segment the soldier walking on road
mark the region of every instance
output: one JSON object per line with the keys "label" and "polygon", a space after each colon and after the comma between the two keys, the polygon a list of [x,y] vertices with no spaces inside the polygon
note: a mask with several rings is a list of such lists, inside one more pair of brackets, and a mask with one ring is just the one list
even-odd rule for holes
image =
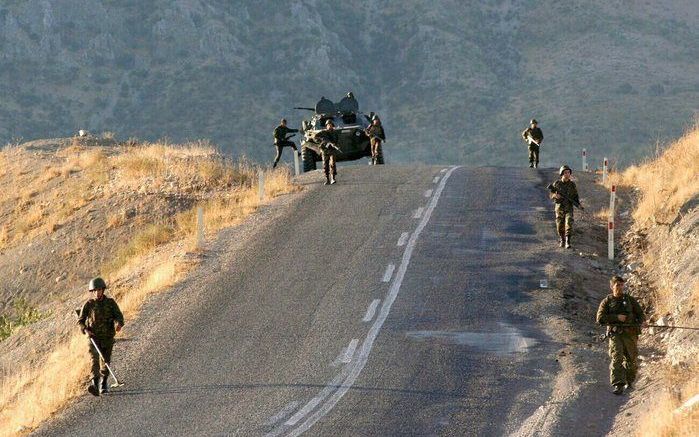
{"label": "soldier walking on road", "polygon": [[287,127],[287,121],[285,118],[281,118],[280,125],[274,129],[274,143],[276,150],[276,155],[273,164],[274,169],[281,157],[282,153],[284,147],[291,147],[300,157],[300,153],[297,148],[294,142],[289,140],[288,134],[298,132],[298,129],[292,129]]}
{"label": "soldier walking on road", "polygon": [[[124,324],[123,315],[114,299],[105,296],[104,293],[107,287],[105,281],[98,277],[91,280],[89,284],[89,292],[95,292],[96,296],[85,303],[80,312],[78,322],[82,332],[92,338],[96,344],[88,343],[92,361],[92,381],[88,388],[88,392],[95,396],[108,392],[108,380],[109,372],[105,364],[110,364],[116,332],[120,331]],[[94,345],[98,347],[104,358],[103,362]]]}
{"label": "soldier walking on road", "polygon": [[372,165],[377,165],[379,162],[379,150],[383,141],[386,139],[384,130],[382,126],[381,122],[378,116],[374,115],[372,118],[372,124],[364,131],[370,140],[372,159]]}
{"label": "soldier walking on road", "polygon": [[638,337],[640,333],[640,329],[645,326],[645,317],[642,309],[636,299],[624,292],[624,278],[615,275],[610,281],[612,293],[603,299],[597,312],[596,319],[598,324],[607,325],[607,336],[609,340],[610,372],[610,383],[614,387],[613,393],[618,395],[622,394],[625,388],[631,388],[637,376]]}
{"label": "soldier walking on road", "polygon": [[536,119],[532,119],[530,122],[530,126],[521,133],[522,137],[528,144],[530,168],[538,168],[540,146],[544,139],[542,130],[538,127],[538,123]]}
{"label": "soldier walking on road", "polygon": [[552,185],[554,189],[550,197],[554,200],[555,204],[556,227],[559,237],[559,247],[571,248],[571,240],[572,228],[574,220],[574,204],[580,204],[577,189],[575,184],[571,179],[572,170],[568,165],[562,165],[559,171],[560,179],[554,182]]}
{"label": "soldier walking on road", "polygon": [[332,120],[328,119],[326,122],[326,129],[316,133],[315,138],[319,140],[324,172],[326,177],[325,185],[335,184],[337,172],[336,165],[336,155],[339,151],[338,145],[339,136]]}

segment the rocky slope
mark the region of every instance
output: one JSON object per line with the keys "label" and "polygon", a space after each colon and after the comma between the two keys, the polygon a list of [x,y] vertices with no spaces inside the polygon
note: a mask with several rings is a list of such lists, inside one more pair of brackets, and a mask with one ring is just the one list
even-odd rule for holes
{"label": "rocky slope", "polygon": [[237,2],[218,0],[155,0],[147,4],[134,0],[7,0],[0,8],[0,140],[68,135],[81,128],[97,131],[128,132],[151,141],[168,134],[174,141],[207,137],[234,153],[270,160],[272,128],[283,114],[296,125],[302,117],[290,109],[297,105],[312,105],[321,94],[335,99],[353,89],[363,109],[379,111],[385,118],[390,160],[502,164],[525,159],[523,145],[517,136],[532,115],[540,119],[547,138],[542,154],[544,165],[575,159],[580,147],[587,147],[597,161],[605,154],[624,164],[649,152],[657,142],[678,135],[696,109],[699,93],[699,32],[693,24],[699,19],[699,9],[692,0],[641,2],[595,0],[581,5],[551,0],[494,0],[472,3],[444,0],[431,2],[390,0],[385,2],[350,0],[337,4],[313,0]]}

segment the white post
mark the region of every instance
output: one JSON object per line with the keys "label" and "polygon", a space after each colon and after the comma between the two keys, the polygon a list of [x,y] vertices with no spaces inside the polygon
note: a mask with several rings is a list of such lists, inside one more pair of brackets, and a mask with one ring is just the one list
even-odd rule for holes
{"label": "white post", "polygon": [[295,174],[297,177],[300,173],[300,166],[298,153],[296,151],[292,150],[292,152],[294,156],[294,162]]}
{"label": "white post", "polygon": [[587,164],[587,155],[586,150],[584,147],[582,150],[582,169],[585,173],[586,172],[588,171]]}
{"label": "white post", "polygon": [[264,186],[264,171],[260,169],[259,173],[258,190],[258,195],[261,203],[264,199],[264,193],[265,195]]}
{"label": "white post", "polygon": [[197,234],[196,247],[201,248],[204,243],[204,221],[203,208],[198,206],[197,211]]}
{"label": "white post", "polygon": [[605,156],[603,163],[603,174],[602,183],[603,185],[606,184],[608,173],[608,160]]}
{"label": "white post", "polygon": [[608,223],[608,260],[614,260],[614,245],[615,209],[616,185],[612,185],[610,193],[610,201]]}

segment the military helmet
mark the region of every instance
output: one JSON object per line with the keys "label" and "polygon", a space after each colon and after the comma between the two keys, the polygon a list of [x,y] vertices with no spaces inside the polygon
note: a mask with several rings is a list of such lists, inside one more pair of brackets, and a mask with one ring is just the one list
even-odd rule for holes
{"label": "military helmet", "polygon": [[569,166],[564,164],[564,165],[561,166],[559,170],[559,175],[563,175],[564,171],[567,170],[571,172],[572,175],[572,170]]}
{"label": "military helmet", "polygon": [[371,117],[372,121],[376,120],[380,120],[378,116],[378,115],[375,114]]}
{"label": "military helmet", "polygon": [[334,123],[332,119],[327,119],[325,123],[326,126],[333,125],[334,127]]}
{"label": "military helmet", "polygon": [[100,289],[106,289],[107,287],[106,283],[101,277],[97,277],[92,279],[89,283],[89,291],[94,291]]}
{"label": "military helmet", "polygon": [[288,123],[286,122],[288,121],[284,118],[282,118],[280,122],[282,124]]}
{"label": "military helmet", "polygon": [[531,119],[530,122],[530,124],[538,124],[537,120],[535,119]]}

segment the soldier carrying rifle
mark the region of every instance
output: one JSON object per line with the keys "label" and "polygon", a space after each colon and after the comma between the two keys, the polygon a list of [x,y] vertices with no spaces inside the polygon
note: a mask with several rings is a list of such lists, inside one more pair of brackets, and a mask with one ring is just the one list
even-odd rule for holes
{"label": "soldier carrying rifle", "polygon": [[568,165],[562,165],[559,170],[560,179],[551,184],[547,187],[551,193],[550,196],[555,203],[555,208],[556,226],[559,237],[559,247],[571,248],[571,240],[572,228],[574,220],[574,206],[583,209],[580,203],[577,189],[575,183],[571,180],[572,170]]}
{"label": "soldier carrying rifle", "polygon": [[538,123],[536,119],[532,119],[530,122],[530,127],[524,130],[521,135],[528,145],[530,168],[537,168],[539,163],[539,156],[540,146],[544,139],[542,130],[538,127]]}
{"label": "soldier carrying rifle", "polygon": [[610,281],[611,294],[604,298],[600,304],[596,317],[596,323],[607,326],[607,337],[609,341],[609,355],[611,359],[610,368],[610,380],[614,394],[618,395],[622,394],[625,388],[631,388],[637,376],[638,338],[641,328],[645,326],[645,317],[642,309],[636,299],[624,292],[624,286],[625,280],[619,276],[614,276]]}

